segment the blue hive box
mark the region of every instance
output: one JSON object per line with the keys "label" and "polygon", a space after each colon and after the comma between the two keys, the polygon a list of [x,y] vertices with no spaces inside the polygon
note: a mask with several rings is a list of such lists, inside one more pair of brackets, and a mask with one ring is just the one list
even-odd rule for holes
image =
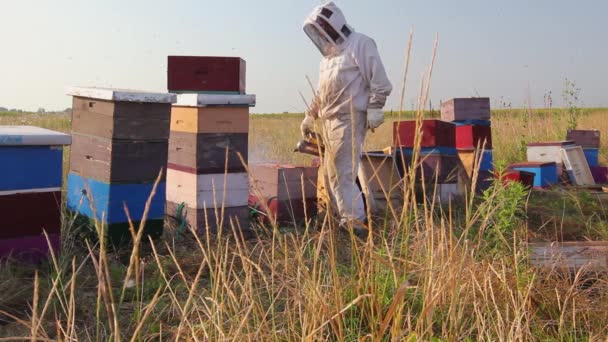
{"label": "blue hive box", "polygon": [[[129,238],[129,217],[136,228],[142,220],[146,203],[153,189],[153,183],[135,184],[116,184],[106,183],[90,178],[86,178],[74,173],[69,173],[67,181],[67,209],[82,216],[92,222],[96,220],[107,225],[107,232],[112,242],[119,243]],[[158,184],[155,196],[151,200],[145,226],[146,234],[156,237],[161,235],[164,217],[165,195],[165,182]],[[125,205],[130,213],[128,218],[125,210]]]}
{"label": "blue hive box", "polygon": [[539,188],[543,188],[551,186],[558,183],[558,173],[557,164],[553,162],[527,162],[523,163],[513,164],[508,168],[518,171],[522,171],[529,172],[534,174],[534,181],[533,186]]}
{"label": "blue hive box", "polygon": [[584,150],[584,154],[588,163],[590,168],[597,167],[599,167],[599,149],[595,148],[585,148]]}

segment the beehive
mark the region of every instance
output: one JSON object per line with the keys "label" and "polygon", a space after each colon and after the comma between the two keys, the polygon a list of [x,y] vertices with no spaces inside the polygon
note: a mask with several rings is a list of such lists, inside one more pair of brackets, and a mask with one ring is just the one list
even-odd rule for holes
{"label": "beehive", "polygon": [[[74,138],[70,160],[70,172],[68,176],[67,207],[70,211],[77,213],[86,221],[99,220],[107,225],[108,236],[112,242],[119,243],[130,238],[128,219],[124,207],[128,208],[130,218],[137,228],[143,217],[145,204],[152,191],[154,182],[159,174],[167,165],[167,158],[171,105],[175,100],[175,95],[171,94],[100,88],[70,88],[67,93],[73,97],[72,131]],[[145,233],[155,237],[162,233],[164,215],[166,170],[164,170],[155,195],[151,201],[145,227]]]}
{"label": "beehive", "polygon": [[222,228],[232,228],[247,229],[249,225],[248,220],[249,179],[247,173],[249,117],[249,108],[255,105],[255,95],[197,94],[186,93],[177,95],[177,100],[171,111],[171,129],[169,141],[166,215],[172,224],[188,225],[199,231],[216,231]]}
{"label": "beehive", "polygon": [[[0,229],[0,258],[12,256],[25,261],[36,262],[44,258],[49,253],[49,245],[57,251],[61,238],[61,202],[63,146],[71,143],[70,135],[30,126],[0,126],[0,158],[3,162],[3,166],[0,170],[0,210],[3,214],[3,223]],[[48,235],[49,242],[42,232]]]}

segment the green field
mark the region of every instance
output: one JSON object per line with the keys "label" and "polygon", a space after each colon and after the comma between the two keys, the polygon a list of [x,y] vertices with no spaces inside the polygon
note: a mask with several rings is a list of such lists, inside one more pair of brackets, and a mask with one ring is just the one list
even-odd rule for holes
{"label": "green field", "polygon": [[[481,197],[466,199],[445,207],[434,203],[415,204],[413,186],[405,189],[404,207],[394,208],[396,213],[373,223],[374,237],[364,243],[344,232],[336,230],[332,221],[320,217],[301,227],[256,226],[259,238],[246,241],[234,236],[208,238],[191,234],[180,236],[170,229],[160,241],[142,242],[141,247],[118,251],[74,238],[74,226],[69,218],[64,219],[64,240],[61,256],[37,268],[8,261],[0,264],[0,336],[41,340],[114,340],[153,341],[170,339],[192,341],[241,340],[264,341],[320,340],[411,341],[510,341],[514,340],[603,341],[608,335],[608,275],[586,271],[572,276],[558,270],[538,270],[529,266],[525,241],[548,241],[559,235],[579,240],[608,240],[607,204],[585,193],[553,191],[528,195],[518,184],[505,187],[498,185]],[[567,110],[501,110],[492,113],[495,160],[502,164],[525,160],[526,142],[563,139],[570,124]],[[302,114],[252,115],[250,129],[250,162],[280,162],[309,164],[311,157],[293,154]],[[68,114],[34,114],[0,113],[0,124],[35,125],[67,132],[71,129]],[[601,163],[607,164],[608,109],[583,109],[577,117],[577,127],[602,130]],[[381,149],[391,144],[393,114],[387,113],[387,122],[367,139],[366,150]],[[401,118],[412,118],[414,113],[404,113]]]}

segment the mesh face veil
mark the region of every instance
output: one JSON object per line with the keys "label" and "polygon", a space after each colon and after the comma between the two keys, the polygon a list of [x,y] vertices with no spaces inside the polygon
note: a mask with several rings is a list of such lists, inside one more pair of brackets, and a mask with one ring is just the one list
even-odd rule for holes
{"label": "mesh face veil", "polygon": [[328,37],[315,26],[308,24],[310,25],[305,25],[304,30],[307,35],[319,50],[324,56],[329,56],[336,46],[335,43],[331,42]]}
{"label": "mesh face veil", "polygon": [[306,20],[304,24],[304,31],[321,52],[324,56],[328,56],[338,51],[340,47],[348,38],[352,34],[352,29],[347,24],[342,12],[332,1],[326,4],[316,7],[311,14]]}

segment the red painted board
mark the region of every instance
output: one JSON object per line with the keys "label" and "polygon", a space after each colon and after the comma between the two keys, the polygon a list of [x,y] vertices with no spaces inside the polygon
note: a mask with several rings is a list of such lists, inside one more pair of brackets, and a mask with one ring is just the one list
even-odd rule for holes
{"label": "red painted board", "polygon": [[[49,245],[45,235],[37,235],[35,236],[27,236],[9,239],[0,239],[0,259],[11,258],[23,262],[34,263],[38,263],[46,259],[49,254]],[[48,234],[50,244],[56,254],[58,253],[60,245],[61,239],[59,234]]]}
{"label": "red painted board", "polygon": [[501,178],[503,184],[507,185],[506,184],[511,181],[521,182],[525,187],[531,188],[533,186],[535,174],[530,172],[523,171],[517,170],[509,170],[503,174]]}
{"label": "red painted board", "polygon": [[54,233],[59,234],[61,230],[61,191],[55,191],[53,192],[25,193],[0,196],[0,215],[2,218],[2,223],[0,226],[0,239],[15,238],[23,236],[40,235],[44,230],[49,234]]}
{"label": "red painted board", "polygon": [[491,126],[469,125],[464,125],[455,127],[456,133],[456,147],[461,149],[464,148],[473,148],[482,147],[486,149],[492,149],[492,131]]}
{"label": "red painted board", "polygon": [[[452,123],[439,120],[423,120],[421,128],[422,134],[420,147],[424,148],[429,147],[456,147],[456,126]],[[393,123],[393,145],[400,147],[413,148],[416,132],[416,121],[402,121]]]}
{"label": "red painted board", "polygon": [[169,91],[216,92],[237,92],[241,94],[245,94],[246,76],[246,64],[243,59],[235,57],[180,56],[168,56],[167,87]]}

